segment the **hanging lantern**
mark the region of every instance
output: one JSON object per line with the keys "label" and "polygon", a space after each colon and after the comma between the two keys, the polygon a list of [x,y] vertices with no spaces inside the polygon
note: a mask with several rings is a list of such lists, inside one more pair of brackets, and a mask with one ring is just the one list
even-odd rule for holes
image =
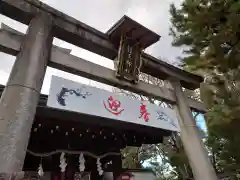
{"label": "hanging lantern", "polygon": [[79,157],[79,168],[80,172],[84,172],[85,168],[85,160],[82,152]]}
{"label": "hanging lantern", "polygon": [[61,172],[65,172],[67,164],[66,161],[65,157],[65,153],[62,152],[60,158],[60,165],[59,166],[61,170]]}

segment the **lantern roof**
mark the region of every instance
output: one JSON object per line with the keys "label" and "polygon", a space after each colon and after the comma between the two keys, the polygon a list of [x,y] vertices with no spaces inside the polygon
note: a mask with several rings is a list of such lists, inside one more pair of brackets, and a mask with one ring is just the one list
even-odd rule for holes
{"label": "lantern roof", "polygon": [[119,46],[119,44],[121,37],[122,34],[125,34],[130,38],[134,40],[140,44],[143,49],[144,49],[150,46],[155,43],[160,39],[160,35],[152,31],[125,15],[106,32],[113,44],[117,47]]}

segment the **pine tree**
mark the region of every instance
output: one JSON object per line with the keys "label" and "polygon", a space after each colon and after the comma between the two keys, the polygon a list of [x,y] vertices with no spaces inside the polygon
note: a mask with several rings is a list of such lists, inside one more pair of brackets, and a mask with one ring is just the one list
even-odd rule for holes
{"label": "pine tree", "polygon": [[238,174],[240,169],[240,131],[238,130],[240,126],[240,85],[239,81],[240,77],[240,0],[185,0],[179,10],[172,4],[170,10],[172,17],[171,21],[172,23],[171,34],[174,38],[173,45],[186,48],[185,55],[182,59],[182,67],[187,70],[192,72],[201,74],[205,77],[205,81],[201,86],[201,97],[208,110],[206,117],[208,128],[208,139],[207,144],[212,156],[214,166],[216,171]]}

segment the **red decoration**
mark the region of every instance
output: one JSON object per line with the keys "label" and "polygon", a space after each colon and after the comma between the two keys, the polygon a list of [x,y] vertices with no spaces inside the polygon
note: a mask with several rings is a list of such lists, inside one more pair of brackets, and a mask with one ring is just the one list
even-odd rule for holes
{"label": "red decoration", "polygon": [[122,180],[131,180],[132,176],[133,177],[135,176],[131,173],[126,172],[121,174],[119,179]]}
{"label": "red decoration", "polygon": [[104,102],[104,106],[106,110],[107,110],[114,115],[119,116],[117,115],[121,114],[122,111],[124,111],[124,109],[121,109],[121,102],[115,99],[111,96],[109,96],[107,100],[107,103]]}
{"label": "red decoration", "polygon": [[151,115],[147,112],[146,105],[145,105],[142,103],[141,102],[140,109],[140,114],[139,118],[144,118],[145,122],[148,122],[149,120],[149,115]]}

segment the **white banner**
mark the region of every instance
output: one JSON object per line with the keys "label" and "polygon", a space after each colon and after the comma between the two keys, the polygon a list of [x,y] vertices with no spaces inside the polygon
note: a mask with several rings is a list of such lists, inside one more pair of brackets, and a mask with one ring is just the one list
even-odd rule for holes
{"label": "white banner", "polygon": [[105,117],[110,119],[117,120],[159,128],[174,131],[179,131],[178,121],[177,120],[176,114],[173,109],[167,108],[163,108],[156,105],[148,102],[136,100],[130,98],[126,96],[121,96],[114,93],[68,80],[58,77],[52,76],[50,91],[48,98],[47,106],[64,110],[74,111],[76,112],[98,116]]}

